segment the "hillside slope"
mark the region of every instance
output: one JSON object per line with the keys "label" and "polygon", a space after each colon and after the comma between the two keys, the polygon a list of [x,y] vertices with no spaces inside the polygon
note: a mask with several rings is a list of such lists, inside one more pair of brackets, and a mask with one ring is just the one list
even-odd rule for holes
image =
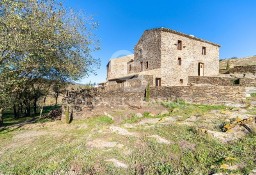
{"label": "hillside slope", "polygon": [[230,68],[234,68],[234,66],[241,66],[256,65],[256,56],[251,56],[249,57],[241,58],[233,59],[229,59],[221,60],[220,63],[220,70],[223,70],[227,68],[227,65],[228,63]]}

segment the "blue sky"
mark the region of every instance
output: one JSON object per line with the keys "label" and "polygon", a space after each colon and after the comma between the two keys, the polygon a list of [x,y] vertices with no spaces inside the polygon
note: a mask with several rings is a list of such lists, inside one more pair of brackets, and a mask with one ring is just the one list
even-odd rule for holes
{"label": "blue sky", "polygon": [[100,69],[96,70],[97,76],[92,75],[87,78],[83,78],[80,83],[96,82],[97,83],[106,81],[106,64],[112,56],[116,56],[124,54],[133,53],[133,49],[141,36],[146,29],[161,27],[165,27],[175,30],[217,43],[221,45],[220,58],[241,57],[256,55],[256,0],[160,0],[156,1],[150,0],[65,0],[64,5],[72,8],[76,10],[82,10],[93,16],[95,21],[99,23],[98,29],[94,32],[100,41],[101,50],[93,53],[94,56],[101,59],[101,65]]}

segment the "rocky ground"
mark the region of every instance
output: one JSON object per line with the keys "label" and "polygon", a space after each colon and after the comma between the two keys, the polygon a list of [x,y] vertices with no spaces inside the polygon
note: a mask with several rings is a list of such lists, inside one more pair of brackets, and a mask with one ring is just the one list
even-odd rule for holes
{"label": "rocky ground", "polygon": [[223,106],[212,106],[187,104],[183,102],[172,103],[168,102],[162,104],[152,103],[147,103],[140,109],[98,109],[93,116],[84,119],[74,120],[70,125],[64,124],[60,121],[47,121],[12,126],[0,129],[0,174],[97,174],[249,174],[251,175],[256,174],[256,136],[255,138],[256,126],[255,122],[256,110],[254,107],[240,108],[234,108]]}

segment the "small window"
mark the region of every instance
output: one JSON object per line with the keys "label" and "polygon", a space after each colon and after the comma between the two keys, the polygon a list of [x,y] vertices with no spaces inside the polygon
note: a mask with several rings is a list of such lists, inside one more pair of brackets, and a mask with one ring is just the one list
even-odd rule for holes
{"label": "small window", "polygon": [[178,50],[182,50],[182,41],[180,40],[178,40],[177,50],[178,48]]}
{"label": "small window", "polygon": [[129,66],[129,71],[133,70],[132,69],[132,66],[130,64]]}
{"label": "small window", "polygon": [[139,63],[141,64],[141,71],[143,71],[143,62]]}
{"label": "small window", "polygon": [[206,55],[206,47],[202,47],[202,55]]}
{"label": "small window", "polygon": [[161,78],[156,78],[156,86],[161,86]]}
{"label": "small window", "polygon": [[178,58],[178,65],[181,65],[182,61],[181,58]]}
{"label": "small window", "polygon": [[149,65],[147,60],[146,65],[146,69],[148,69]]}
{"label": "small window", "polygon": [[183,84],[183,79],[180,79],[180,83]]}

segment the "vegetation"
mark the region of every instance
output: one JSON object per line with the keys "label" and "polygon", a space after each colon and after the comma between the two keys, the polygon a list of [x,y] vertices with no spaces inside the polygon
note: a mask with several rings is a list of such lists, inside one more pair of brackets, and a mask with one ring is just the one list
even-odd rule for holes
{"label": "vegetation", "polygon": [[93,72],[93,68],[98,65],[98,61],[91,56],[91,52],[98,49],[97,42],[92,32],[97,25],[92,19],[65,9],[59,1],[55,0],[33,0],[27,1],[19,0],[15,1],[3,0],[0,3],[0,88],[0,111],[12,108],[14,112],[15,117],[18,118],[23,115],[30,116],[32,108],[34,115],[38,110],[38,100],[44,98],[48,95],[50,90],[53,89],[57,100],[61,88],[65,83],[78,79]]}
{"label": "vegetation", "polygon": [[[59,121],[31,124],[14,130],[10,128],[0,132],[0,173],[7,174],[37,174],[66,174],[70,173],[79,174],[183,174],[212,174],[216,173],[239,174],[249,174],[255,167],[255,159],[256,137],[252,135],[248,135],[243,139],[227,143],[223,143],[207,135],[199,133],[194,126],[184,125],[175,123],[166,125],[155,124],[149,125],[137,125],[140,121],[126,122],[123,118],[123,122],[113,120],[109,116],[99,115],[88,119],[76,120],[69,125],[64,125]],[[222,112],[226,111],[231,112],[231,110],[222,106],[212,106],[188,104],[180,101],[174,103],[170,102],[163,103],[170,109],[178,109],[170,113],[170,117],[175,117],[182,109],[186,113],[194,114],[193,108],[197,113],[208,115],[212,110]],[[129,122],[133,127],[127,130],[128,133],[134,133],[137,135],[124,135],[113,132],[109,129],[113,126],[122,127]],[[168,116],[159,115],[153,116],[148,112],[144,112],[142,119],[161,118],[163,119]],[[116,167],[109,159],[115,159],[127,164],[129,168]],[[152,136],[157,135],[169,141],[169,144],[158,143]],[[187,118],[183,118],[181,122]]]}
{"label": "vegetation", "polygon": [[149,102],[150,98],[150,84],[148,84],[146,88],[146,96],[145,94],[146,98],[146,101]]}

